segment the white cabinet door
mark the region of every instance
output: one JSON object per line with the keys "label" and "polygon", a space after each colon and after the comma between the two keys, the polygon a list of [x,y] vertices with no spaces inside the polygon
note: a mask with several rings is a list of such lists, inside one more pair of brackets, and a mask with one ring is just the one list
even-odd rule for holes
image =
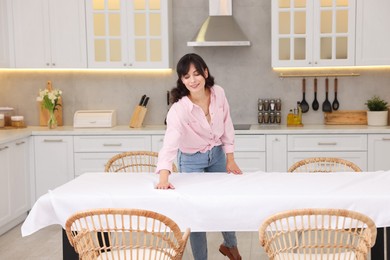
{"label": "white cabinet door", "polygon": [[4,144],[0,144],[0,166],[1,164],[0,171],[0,227],[5,225],[9,221],[11,217],[10,194],[11,191],[10,186],[10,174],[9,163],[11,155],[10,152],[11,148],[9,142]]}
{"label": "white cabinet door", "polygon": [[390,1],[386,0],[377,0],[373,1],[357,0],[357,14],[356,21],[357,19],[356,30],[356,65],[390,65],[390,36],[387,24],[390,24]]}
{"label": "white cabinet door", "polygon": [[38,0],[34,1],[22,0],[12,0],[15,50],[15,67],[20,68],[86,68],[86,59],[84,6],[82,1],[76,0],[69,0],[65,1],[59,0]]}
{"label": "white cabinet door", "polygon": [[267,135],[266,138],[266,146],[267,172],[286,172],[287,170],[287,135]]}
{"label": "white cabinet door", "polygon": [[1,167],[0,174],[0,235],[12,228],[17,224],[24,220],[30,207],[30,195],[29,162],[29,145],[28,138],[12,141],[4,144],[0,144],[0,163]]}
{"label": "white cabinet door", "polygon": [[390,170],[390,162],[389,158],[390,150],[390,134],[369,134],[368,137],[368,171]]}
{"label": "white cabinet door", "polygon": [[74,177],[73,139],[72,136],[34,136],[35,169],[36,199],[50,190],[55,188],[73,179]]}
{"label": "white cabinet door", "polygon": [[17,140],[11,143],[12,147],[11,146],[10,171],[11,175],[10,179],[11,195],[10,193],[11,212],[14,217],[18,217],[21,215],[26,213],[30,208],[30,184],[29,161],[29,142],[27,138]]}
{"label": "white cabinet door", "polygon": [[355,0],[348,1],[272,1],[272,67],[298,67],[333,66],[350,66],[355,64]]}
{"label": "white cabinet door", "polygon": [[234,154],[235,160],[237,164],[243,172],[264,171],[266,170],[266,165],[265,142],[265,135],[235,135],[235,150]]}
{"label": "white cabinet door", "polygon": [[10,67],[10,52],[11,54],[10,47],[11,47],[9,43],[11,39],[9,23],[9,12],[8,8],[9,6],[7,2],[9,0],[0,0],[0,68],[6,68]]}
{"label": "white cabinet door", "polygon": [[124,1],[110,0],[105,1],[95,0],[86,0],[86,17],[88,52],[88,66],[95,68],[171,68],[171,31],[170,27],[171,5],[171,0],[143,1],[136,1],[128,0]]}

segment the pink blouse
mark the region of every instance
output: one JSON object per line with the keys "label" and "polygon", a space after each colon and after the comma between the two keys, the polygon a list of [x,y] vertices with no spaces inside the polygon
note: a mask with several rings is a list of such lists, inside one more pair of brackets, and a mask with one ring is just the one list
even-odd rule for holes
{"label": "pink blouse", "polygon": [[166,169],[172,172],[172,163],[177,155],[178,149],[184,153],[188,153],[205,152],[212,149],[214,146],[223,145],[224,153],[230,153],[234,152],[234,130],[230,114],[229,106],[223,88],[215,84],[211,89],[210,104],[209,110],[211,118],[211,122],[209,123],[202,109],[197,105],[191,102],[187,96],[183,97],[177,102],[173,104],[169,110],[167,117],[167,129],[165,134],[163,146],[159,153],[158,162],[156,172],[158,172],[162,169]]}

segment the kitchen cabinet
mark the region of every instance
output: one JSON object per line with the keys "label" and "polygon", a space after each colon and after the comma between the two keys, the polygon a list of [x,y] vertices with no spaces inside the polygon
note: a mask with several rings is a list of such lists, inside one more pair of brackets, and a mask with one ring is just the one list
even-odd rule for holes
{"label": "kitchen cabinet", "polygon": [[9,12],[8,7],[9,7],[8,0],[0,0],[0,68],[8,68],[10,65],[10,46],[9,42],[10,42],[9,16]]}
{"label": "kitchen cabinet", "polygon": [[390,148],[390,134],[369,134],[368,137],[368,171],[390,170],[390,162],[389,158]]}
{"label": "kitchen cabinet", "polygon": [[355,64],[355,0],[337,0],[311,1],[289,0],[279,0],[277,1],[272,1],[272,67],[306,67],[329,66],[350,66]]}
{"label": "kitchen cabinet", "polygon": [[287,135],[266,135],[266,164],[267,172],[286,172],[287,170]]}
{"label": "kitchen cabinet", "polygon": [[357,13],[356,36],[356,65],[390,65],[390,36],[387,25],[390,24],[390,1],[386,0],[367,1],[363,0],[357,0]]}
{"label": "kitchen cabinet", "polygon": [[103,172],[107,161],[116,154],[128,151],[150,151],[152,147],[151,142],[151,135],[131,135],[127,136],[74,136],[75,177],[87,172]]}
{"label": "kitchen cabinet", "polygon": [[73,179],[74,177],[74,168],[73,145],[73,136],[34,136],[35,179],[35,199],[38,199],[42,195],[55,188]]}
{"label": "kitchen cabinet", "polygon": [[30,207],[30,195],[29,160],[29,143],[28,138],[23,138],[0,145],[0,164],[2,169],[0,176],[0,235],[24,220]]}
{"label": "kitchen cabinet", "polygon": [[288,142],[287,146],[288,150],[288,167],[289,167],[296,162],[303,159],[313,157],[339,157],[350,161],[358,165],[363,171],[367,171],[367,135],[361,134],[342,134],[336,135],[330,134],[328,135],[288,135]]}
{"label": "kitchen cabinet", "polygon": [[171,68],[171,23],[170,19],[171,13],[171,0],[153,0],[155,1],[131,0],[109,0],[105,1],[99,0],[85,0],[86,10],[87,41],[88,47],[88,66],[95,68],[140,68],[144,69],[155,68]]}
{"label": "kitchen cabinet", "polygon": [[86,68],[86,47],[85,18],[85,10],[83,1],[77,0],[38,0],[34,1],[24,0],[13,0],[12,5],[14,33],[14,51],[15,55],[14,66],[17,68]]}
{"label": "kitchen cabinet", "polygon": [[264,171],[266,170],[266,155],[265,148],[266,150],[265,139],[265,135],[241,135],[237,134],[235,137],[235,150],[234,154],[235,160],[237,164],[243,172]]}

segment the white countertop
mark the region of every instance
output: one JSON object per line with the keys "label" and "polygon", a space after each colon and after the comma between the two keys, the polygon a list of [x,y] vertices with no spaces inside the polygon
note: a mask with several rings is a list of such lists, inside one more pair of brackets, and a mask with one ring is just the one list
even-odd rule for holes
{"label": "white countertop", "polygon": [[[131,128],[125,125],[110,128],[73,128],[73,126],[65,126],[54,129],[49,129],[46,127],[34,126],[18,129],[4,129],[0,130],[0,143],[4,143],[10,141],[30,136],[49,135],[121,135],[162,135],[165,133],[166,125],[150,125],[140,128]],[[250,130],[235,130],[236,134],[308,134],[390,134],[390,126],[377,127],[364,125],[306,125],[302,127],[288,127],[284,125],[279,126],[275,125],[257,125],[251,125]]]}

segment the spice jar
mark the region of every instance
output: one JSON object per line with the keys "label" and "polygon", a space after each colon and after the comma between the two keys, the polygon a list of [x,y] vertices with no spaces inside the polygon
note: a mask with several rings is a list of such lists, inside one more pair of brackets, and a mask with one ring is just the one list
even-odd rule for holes
{"label": "spice jar", "polygon": [[4,114],[0,114],[0,128],[4,127],[5,125],[5,118]]}
{"label": "spice jar", "polygon": [[24,127],[24,117],[22,116],[11,116],[11,123],[12,127],[14,127],[19,128]]}

